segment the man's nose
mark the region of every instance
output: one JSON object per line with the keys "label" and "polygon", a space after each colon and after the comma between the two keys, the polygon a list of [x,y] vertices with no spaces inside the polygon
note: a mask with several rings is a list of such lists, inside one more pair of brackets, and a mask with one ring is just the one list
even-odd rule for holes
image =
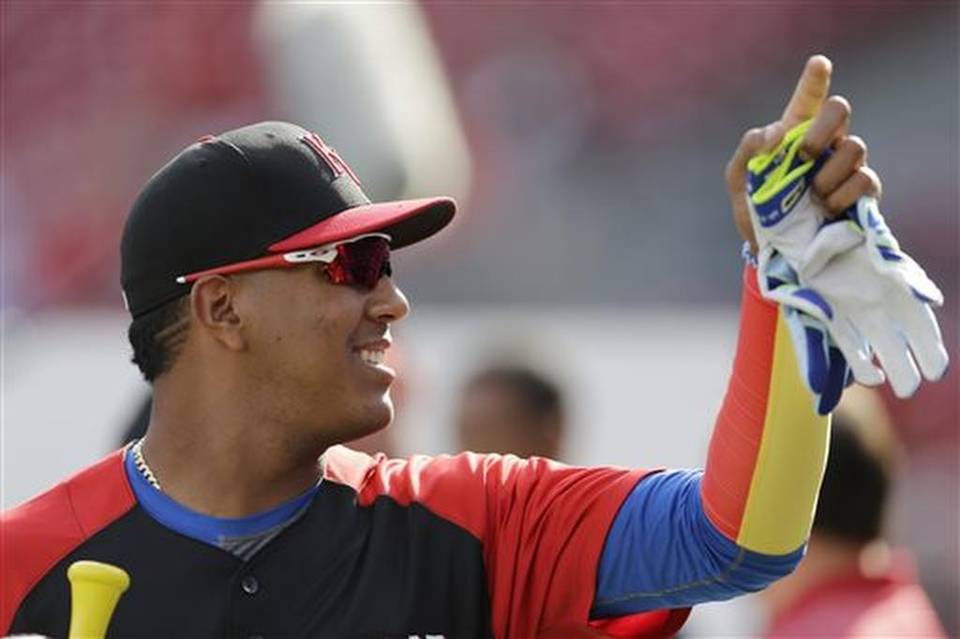
{"label": "man's nose", "polygon": [[370,295],[368,306],[368,311],[374,320],[386,323],[394,322],[404,318],[410,311],[410,305],[405,295],[390,277],[385,276],[380,279]]}

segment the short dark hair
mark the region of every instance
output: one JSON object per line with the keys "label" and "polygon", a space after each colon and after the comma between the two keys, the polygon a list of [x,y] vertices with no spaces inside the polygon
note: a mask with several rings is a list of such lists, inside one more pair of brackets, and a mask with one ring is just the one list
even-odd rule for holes
{"label": "short dark hair", "polygon": [[189,325],[188,302],[189,296],[176,299],[134,319],[128,328],[128,337],[133,352],[132,361],[139,369],[147,382],[151,382],[172,368],[186,338]]}
{"label": "short dark hair", "polygon": [[828,536],[859,544],[865,544],[879,538],[882,534],[893,476],[893,468],[888,458],[890,453],[872,445],[863,437],[863,426],[870,427],[874,424],[858,425],[856,416],[837,413],[833,419],[828,461],[818,503],[813,529]]}
{"label": "short dark hair", "polygon": [[562,392],[556,384],[545,376],[531,369],[521,366],[505,365],[486,368],[473,375],[466,386],[495,386],[508,389],[520,402],[524,409],[529,411],[531,415],[538,417],[549,415],[562,416],[564,412],[564,401]]}

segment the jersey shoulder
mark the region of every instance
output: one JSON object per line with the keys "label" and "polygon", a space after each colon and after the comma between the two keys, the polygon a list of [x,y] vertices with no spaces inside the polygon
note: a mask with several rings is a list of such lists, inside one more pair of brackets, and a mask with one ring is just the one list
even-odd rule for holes
{"label": "jersey shoulder", "polygon": [[0,514],[0,573],[2,577],[2,598],[0,602],[0,631],[6,630],[22,600],[50,568],[79,545],[128,511],[136,502],[127,480],[123,466],[123,450],[115,452],[45,492],[22,504]]}
{"label": "jersey shoulder", "polygon": [[509,492],[505,486],[523,470],[546,464],[561,465],[545,460],[523,460],[512,455],[482,454],[464,452],[453,455],[415,455],[408,458],[389,458],[381,453],[372,456],[341,446],[333,446],[324,455],[324,479],[350,486],[357,496],[357,502],[360,507],[372,507],[379,498],[387,498],[404,507],[416,504],[483,540],[487,527],[490,502]]}
{"label": "jersey shoulder", "polygon": [[520,458],[514,455],[466,453],[433,455],[417,455],[404,459],[391,459],[382,454],[372,456],[340,446],[333,446],[324,455],[324,479],[347,485],[356,493],[359,507],[371,506],[379,498],[386,497],[403,506],[418,505],[484,540],[492,525],[511,519],[508,514],[525,513],[533,517],[548,511],[570,510],[575,520],[581,507],[598,500],[610,502],[609,507],[616,511],[625,495],[646,471],[607,467],[575,467],[541,457]]}

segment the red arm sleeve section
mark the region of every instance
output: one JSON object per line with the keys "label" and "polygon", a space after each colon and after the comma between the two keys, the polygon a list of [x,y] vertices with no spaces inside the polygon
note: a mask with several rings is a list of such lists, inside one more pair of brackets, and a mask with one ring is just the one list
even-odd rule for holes
{"label": "red arm sleeve section", "polygon": [[672,637],[679,631],[686,621],[691,611],[690,607],[677,609],[659,610],[631,615],[591,621],[591,626],[602,631],[604,636],[616,639],[658,639],[664,637]]}
{"label": "red arm sleeve section", "polygon": [[727,537],[734,540],[738,537],[762,437],[767,408],[778,309],[776,305],[763,299],[758,288],[755,268],[747,266],[744,272],[744,282],[741,307],[740,329],[733,371],[709,447],[707,465],[702,487],[705,512],[715,526]]}
{"label": "red arm sleeve section", "polygon": [[588,624],[589,611],[593,602],[599,558],[609,527],[626,496],[645,472],[611,467],[584,468],[567,466],[547,459],[465,453],[453,456],[415,457],[408,460],[388,460],[380,456],[373,458],[339,447],[327,451],[326,475],[357,487],[360,503],[367,506],[380,495],[388,495],[403,505],[416,502],[470,532],[482,542],[491,602],[494,631],[496,637],[570,637],[598,635]]}
{"label": "red arm sleeve section", "polygon": [[2,578],[0,605],[0,633],[6,634],[23,599],[43,576],[64,557],[85,540],[128,511],[136,503],[123,468],[123,451],[118,451],[43,494],[21,505],[3,513],[0,519],[0,574]]}

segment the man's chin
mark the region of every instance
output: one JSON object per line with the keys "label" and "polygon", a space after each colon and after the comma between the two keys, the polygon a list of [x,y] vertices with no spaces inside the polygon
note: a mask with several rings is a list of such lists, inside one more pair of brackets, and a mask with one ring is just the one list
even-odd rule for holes
{"label": "man's chin", "polygon": [[394,407],[388,395],[385,395],[367,408],[356,418],[353,432],[356,433],[355,439],[373,434],[384,429],[392,422],[394,415]]}
{"label": "man's chin", "polygon": [[328,414],[332,422],[330,426],[334,429],[326,432],[329,444],[348,443],[373,435],[383,430],[392,422],[394,415],[394,407],[388,392],[373,396],[368,394],[366,398],[355,397],[352,402],[344,406],[345,409],[338,418]]}
{"label": "man's chin", "polygon": [[390,457],[395,456],[394,443],[391,435],[392,431],[388,428],[382,428],[358,438],[345,443],[349,448],[372,455],[379,453],[383,453]]}

